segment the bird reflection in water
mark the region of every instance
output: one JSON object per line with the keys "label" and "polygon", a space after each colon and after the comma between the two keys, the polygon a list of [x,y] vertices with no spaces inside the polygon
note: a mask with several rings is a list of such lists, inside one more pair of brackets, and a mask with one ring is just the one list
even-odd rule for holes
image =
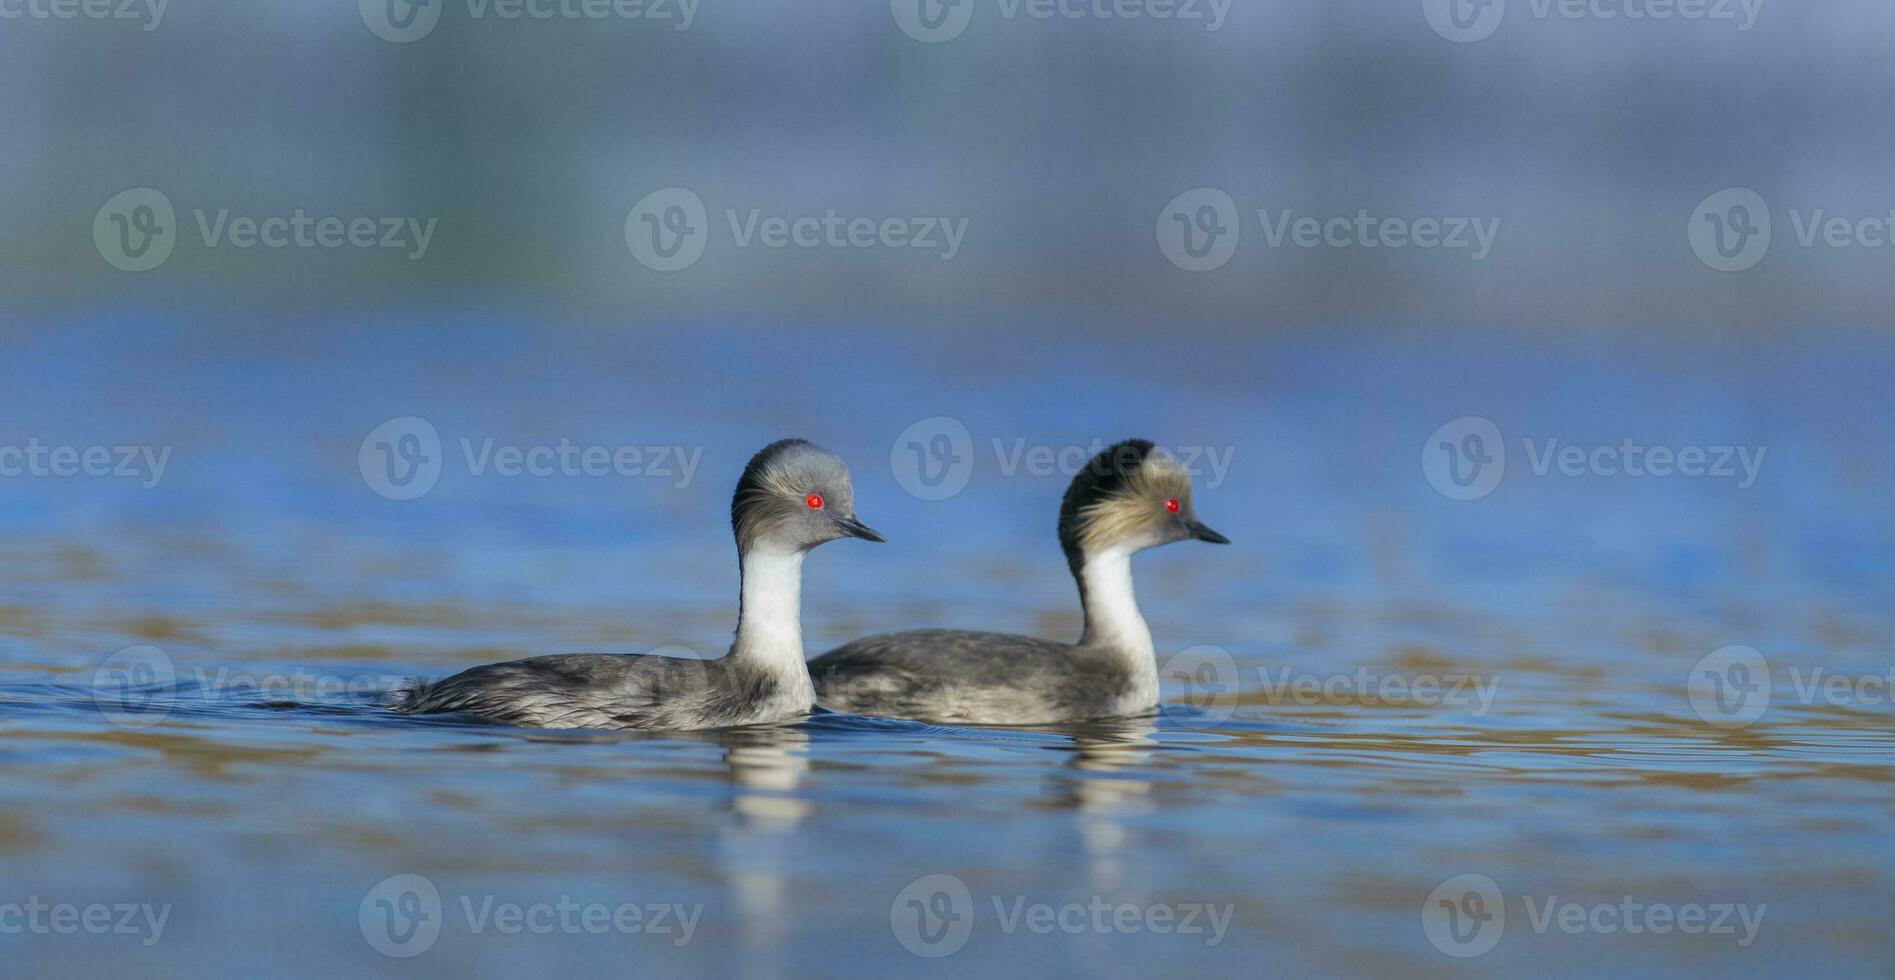
{"label": "bird reflection in water", "polygon": [[741,940],[751,948],[768,947],[786,939],[789,924],[788,891],[795,870],[791,866],[797,826],[814,808],[796,794],[809,768],[809,736],[803,731],[783,726],[755,726],[718,731],[714,737],[725,749],[724,759],[731,784],[730,815],[719,832],[720,865],[739,916]]}
{"label": "bird reflection in water", "polygon": [[1064,771],[1050,778],[1056,804],[1074,810],[1087,859],[1090,884],[1096,894],[1121,893],[1129,881],[1138,879],[1127,865],[1134,854],[1125,818],[1151,811],[1152,781],[1133,777],[1150,761],[1154,749],[1155,718],[1133,718],[1088,723],[1054,729],[1073,738],[1073,754]]}

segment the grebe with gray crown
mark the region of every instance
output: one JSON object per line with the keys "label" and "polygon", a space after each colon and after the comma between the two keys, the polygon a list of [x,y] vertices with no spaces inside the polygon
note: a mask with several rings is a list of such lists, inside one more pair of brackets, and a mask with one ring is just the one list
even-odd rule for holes
{"label": "grebe with gray crown", "polygon": [[1152,636],[1134,601],[1131,555],[1148,548],[1183,540],[1230,543],[1195,517],[1190,476],[1184,466],[1146,440],[1135,439],[1116,444],[1094,457],[1074,478],[1060,507],[1059,538],[1080,593],[1085,623],[1078,643],[1068,644],[1010,634],[930,629],[871,636],[845,645],[810,662],[819,704],[830,710],[951,724],[1034,725],[1149,714],[1158,704],[1158,673]]}
{"label": "grebe with gray crown", "polygon": [[464,713],[525,727],[688,730],[773,722],[805,716],[815,708],[814,691],[804,658],[800,626],[800,576],[804,555],[822,543],[850,536],[880,542],[886,539],[855,517],[850,472],[840,459],[805,441],[791,438],[764,447],[747,464],[732,497],[732,522],[741,564],[740,610],[734,642],[724,658],[704,660],[647,655],[561,654],[483,665],[434,682],[420,681],[397,693],[391,707],[403,713]]}

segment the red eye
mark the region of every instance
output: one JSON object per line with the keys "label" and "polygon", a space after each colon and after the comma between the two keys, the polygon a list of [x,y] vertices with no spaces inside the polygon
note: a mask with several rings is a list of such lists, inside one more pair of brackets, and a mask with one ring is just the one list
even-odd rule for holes
{"label": "red eye", "polygon": [[1166,500],[1164,506],[1167,511],[1173,513],[1178,513],[1181,508],[1179,500],[1174,497]]}
{"label": "red eye", "polygon": [[813,510],[821,510],[824,506],[824,499],[820,494],[814,493],[810,493],[806,499],[807,506]]}

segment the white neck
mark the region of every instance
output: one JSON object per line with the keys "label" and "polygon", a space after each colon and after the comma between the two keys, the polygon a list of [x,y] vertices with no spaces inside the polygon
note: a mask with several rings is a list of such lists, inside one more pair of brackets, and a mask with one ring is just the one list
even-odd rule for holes
{"label": "white neck", "polygon": [[802,686],[810,686],[800,633],[800,576],[803,552],[761,547],[743,554],[741,561],[742,578],[739,623],[730,656],[766,669],[784,679],[798,679]]}
{"label": "white neck", "polygon": [[1155,653],[1151,634],[1137,607],[1132,580],[1130,549],[1114,549],[1086,558],[1079,572],[1083,598],[1085,623],[1080,644],[1112,649],[1123,654],[1136,663],[1155,668]]}

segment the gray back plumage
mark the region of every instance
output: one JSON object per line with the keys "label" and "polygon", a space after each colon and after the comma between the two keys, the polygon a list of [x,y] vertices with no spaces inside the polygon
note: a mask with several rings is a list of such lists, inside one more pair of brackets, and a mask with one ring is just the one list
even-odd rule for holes
{"label": "gray back plumage", "polygon": [[[438,681],[419,681],[395,694],[390,707],[405,713],[460,712],[518,725],[551,728],[660,729],[684,730],[778,721],[802,715],[812,707],[791,605],[787,620],[792,636],[788,664],[744,655],[742,629],[732,654],[714,661],[653,655],[561,654],[479,666]],[[854,518],[853,493],[847,468],[839,459],[802,439],[783,439],[764,448],[747,463],[733,495],[730,517],[741,555],[763,546],[771,552],[804,552],[826,541],[849,536],[881,538]],[[794,599],[797,582],[792,578],[764,580],[784,598]]]}
{"label": "gray back plumage", "polygon": [[1058,530],[1061,546],[1079,588],[1088,628],[1080,644],[1068,645],[1016,635],[948,630],[920,630],[862,638],[814,660],[809,664],[819,703],[830,709],[946,723],[1021,724],[1057,723],[1146,713],[1157,703],[1157,677],[1149,640],[1142,620],[1131,606],[1129,582],[1117,604],[1102,611],[1126,630],[1109,629],[1096,637],[1092,628],[1095,609],[1083,573],[1091,559],[1115,548],[1132,551],[1194,536],[1222,539],[1195,522],[1188,471],[1145,439],[1130,439],[1110,446],[1093,457],[1075,475],[1062,500]]}
{"label": "gray back plumage", "polygon": [[1122,660],[1109,652],[1013,634],[939,629],[927,629],[872,636],[851,642],[809,663],[819,704],[831,710],[952,724],[1034,724],[1109,717],[1126,714],[1126,700],[1134,691],[1133,677]]}
{"label": "gray back plumage", "polygon": [[643,655],[561,654],[483,665],[438,681],[418,683],[399,693],[392,707],[406,713],[461,712],[521,726],[545,728],[648,729],[688,730],[764,720],[777,709],[779,683],[767,673],[735,669],[726,661]]}

